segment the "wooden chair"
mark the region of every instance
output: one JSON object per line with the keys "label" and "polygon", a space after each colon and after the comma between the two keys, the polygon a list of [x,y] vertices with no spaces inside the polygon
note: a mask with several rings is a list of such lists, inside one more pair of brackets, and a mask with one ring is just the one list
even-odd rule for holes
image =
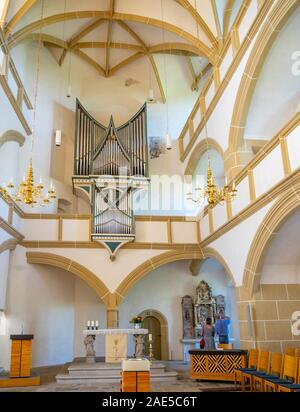
{"label": "wooden chair", "polygon": [[294,384],[279,384],[278,387],[278,392],[295,392],[300,390],[300,357],[298,357],[297,368],[297,377]]}
{"label": "wooden chair", "polygon": [[234,370],[234,378],[235,386],[237,386],[237,383],[241,384],[241,381],[242,371],[252,370],[256,370],[258,362],[259,350],[255,349],[250,349],[248,359],[248,367],[246,368],[239,368]]}
{"label": "wooden chair", "polygon": [[265,378],[264,381],[264,388],[266,392],[270,391],[277,392],[279,385],[286,384],[292,384],[296,382],[297,376],[298,362],[298,358],[288,355],[284,355],[284,359],[283,370],[282,376],[279,378]]}
{"label": "wooden chair", "polygon": [[232,343],[226,344],[220,344],[219,342],[218,347],[218,348],[228,350],[233,349],[233,345]]}
{"label": "wooden chair", "polygon": [[247,382],[249,381],[251,392],[253,389],[253,380],[254,374],[258,372],[262,372],[267,374],[269,372],[270,364],[270,357],[271,353],[266,351],[260,351],[259,354],[257,368],[258,369],[254,370],[242,371],[241,375],[241,379],[242,391],[245,391]]}
{"label": "wooden chair", "polygon": [[252,390],[255,391],[259,390],[257,391],[263,392],[265,391],[265,387],[264,383],[266,378],[276,378],[276,377],[280,378],[282,373],[283,357],[284,355],[280,353],[272,353],[271,356],[270,369],[270,373],[268,374],[260,372],[255,373],[253,377],[253,381]]}
{"label": "wooden chair", "polygon": [[291,356],[296,356],[296,348],[286,348],[285,350],[285,354]]}

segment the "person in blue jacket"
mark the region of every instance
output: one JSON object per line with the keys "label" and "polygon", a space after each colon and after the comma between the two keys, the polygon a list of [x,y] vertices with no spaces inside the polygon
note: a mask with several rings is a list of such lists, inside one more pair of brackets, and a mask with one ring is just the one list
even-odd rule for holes
{"label": "person in blue jacket", "polygon": [[228,344],[229,342],[229,332],[230,318],[227,316],[221,315],[217,315],[216,318],[217,318],[215,324],[215,334],[218,335],[220,344]]}

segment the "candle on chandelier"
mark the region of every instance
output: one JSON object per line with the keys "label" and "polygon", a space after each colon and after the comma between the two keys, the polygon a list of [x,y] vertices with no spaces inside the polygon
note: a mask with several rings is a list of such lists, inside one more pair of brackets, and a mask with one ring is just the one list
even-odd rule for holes
{"label": "candle on chandelier", "polygon": [[152,340],[152,335],[153,334],[149,333],[149,342],[153,341]]}
{"label": "candle on chandelier", "polygon": [[97,320],[96,319],[95,324],[96,329],[98,329],[99,325],[99,321]]}
{"label": "candle on chandelier", "polygon": [[88,322],[87,320],[87,329],[89,329],[91,325],[89,320]]}
{"label": "candle on chandelier", "polygon": [[10,190],[11,189],[14,188],[13,177],[11,177],[7,186]]}
{"label": "candle on chandelier", "polygon": [[94,321],[91,321],[91,326],[93,330],[94,328],[95,324],[94,326]]}

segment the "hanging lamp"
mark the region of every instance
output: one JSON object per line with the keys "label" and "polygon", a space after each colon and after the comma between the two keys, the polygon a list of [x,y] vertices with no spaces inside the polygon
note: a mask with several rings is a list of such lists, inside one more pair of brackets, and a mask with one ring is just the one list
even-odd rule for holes
{"label": "hanging lamp", "polygon": [[[44,206],[53,201],[56,197],[55,188],[51,182],[50,187],[45,193],[44,186],[41,178],[38,184],[34,184],[33,154],[34,140],[36,128],[36,112],[40,66],[40,57],[42,41],[41,38],[41,27],[40,29],[39,43],[37,61],[37,67],[35,83],[34,108],[33,117],[33,129],[31,137],[31,152],[27,172],[19,186],[14,190],[15,187],[12,178],[7,185],[5,184],[0,188],[0,192],[7,201],[14,201],[18,203],[34,207],[36,205]],[[44,0],[41,1],[41,20],[43,19],[44,13]]]}
{"label": "hanging lamp", "polygon": [[[236,185],[234,179],[231,184],[228,184],[226,177],[225,180],[225,185],[222,187],[217,186],[213,175],[211,165],[211,161],[209,155],[209,144],[207,128],[206,112],[205,110],[204,115],[205,139],[206,141],[208,157],[208,163],[206,177],[206,185],[203,187],[195,187],[196,196],[194,197],[192,192],[188,192],[186,195],[187,200],[192,201],[197,204],[202,204],[205,199],[211,209],[218,204],[223,204],[228,201],[232,201],[236,197],[237,193]],[[199,28],[197,22],[197,34],[199,40]],[[201,72],[200,84],[202,83],[203,77]],[[195,0],[195,9],[197,13],[197,3]],[[199,90],[202,90],[201,86]]]}
{"label": "hanging lamp", "polygon": [[[167,151],[172,149],[172,138],[169,132],[169,121],[168,92],[168,82],[166,70],[166,55],[164,52],[164,76],[165,80],[166,98],[166,126],[167,132],[166,130],[165,141]],[[165,36],[164,21],[163,4],[163,0],[161,0],[161,9],[162,29],[162,43],[165,44]]]}

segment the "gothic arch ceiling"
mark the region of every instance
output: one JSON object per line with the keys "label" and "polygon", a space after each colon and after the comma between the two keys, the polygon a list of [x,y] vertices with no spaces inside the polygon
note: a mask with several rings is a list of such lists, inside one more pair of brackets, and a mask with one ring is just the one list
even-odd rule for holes
{"label": "gothic arch ceiling", "polygon": [[11,48],[26,40],[42,40],[56,58],[58,64],[62,64],[69,53],[76,54],[81,60],[95,68],[101,76],[108,77],[113,76],[118,70],[143,58],[147,58],[151,64],[161,95],[161,101],[165,101],[164,91],[154,57],[157,52],[185,56],[193,81],[191,85],[192,90],[197,89],[199,80],[218,60],[224,39],[228,33],[232,21],[243,0],[83,0],[44,0],[43,20],[41,18],[42,0],[11,0],[8,12],[5,32]]}

